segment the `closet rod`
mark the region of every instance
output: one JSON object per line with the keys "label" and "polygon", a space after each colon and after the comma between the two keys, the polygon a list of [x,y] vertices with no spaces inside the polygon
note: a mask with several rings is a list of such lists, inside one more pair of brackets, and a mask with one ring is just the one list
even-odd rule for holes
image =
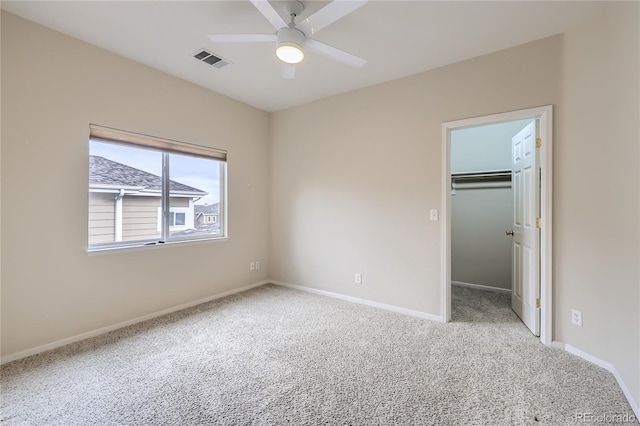
{"label": "closet rod", "polygon": [[495,171],[466,172],[458,173],[451,173],[452,182],[469,181],[511,181],[511,170],[497,170]]}

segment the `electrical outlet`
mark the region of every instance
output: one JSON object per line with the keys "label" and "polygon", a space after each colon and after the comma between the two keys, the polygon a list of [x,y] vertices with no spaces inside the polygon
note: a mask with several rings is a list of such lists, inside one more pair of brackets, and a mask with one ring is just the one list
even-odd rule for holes
{"label": "electrical outlet", "polygon": [[256,268],[256,263],[254,262],[250,262],[250,268],[249,266],[250,271],[254,271]]}
{"label": "electrical outlet", "polygon": [[256,261],[255,264],[255,269],[258,270],[260,269],[260,261]]}
{"label": "electrical outlet", "polygon": [[355,278],[354,280],[356,284],[362,284],[362,274],[358,273],[355,274]]}
{"label": "electrical outlet", "polygon": [[571,314],[571,318],[572,324],[582,327],[582,312],[574,309],[572,309]]}

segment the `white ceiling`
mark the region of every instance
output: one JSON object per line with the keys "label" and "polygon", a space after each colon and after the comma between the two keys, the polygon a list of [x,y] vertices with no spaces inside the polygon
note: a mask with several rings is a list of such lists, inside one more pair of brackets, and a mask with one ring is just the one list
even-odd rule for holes
{"label": "white ceiling", "polygon": [[[560,33],[597,13],[606,2],[558,1],[387,1],[371,0],[362,7],[314,35],[315,39],[367,59],[367,64],[359,70],[310,52],[297,68],[295,80],[283,79],[281,66],[270,43],[214,44],[206,35],[212,33],[274,33],[273,27],[249,1],[5,1],[2,9],[167,73],[267,111],[275,111],[334,95],[377,84],[549,36]],[[196,60],[191,56],[203,47],[230,61],[231,65],[218,69]],[[306,1],[302,19],[325,5],[328,1]],[[288,20],[281,1],[272,1],[273,6]]]}

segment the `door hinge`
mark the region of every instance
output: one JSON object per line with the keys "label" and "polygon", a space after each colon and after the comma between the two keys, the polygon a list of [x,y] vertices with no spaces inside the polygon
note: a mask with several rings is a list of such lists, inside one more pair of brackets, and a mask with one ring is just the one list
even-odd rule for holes
{"label": "door hinge", "polygon": [[536,138],[536,148],[541,148],[542,146],[542,139],[540,138]]}
{"label": "door hinge", "polygon": [[542,219],[540,218],[536,218],[536,226],[537,228],[541,228],[542,224]]}
{"label": "door hinge", "polygon": [[540,308],[541,306],[540,298],[536,298],[536,308]]}

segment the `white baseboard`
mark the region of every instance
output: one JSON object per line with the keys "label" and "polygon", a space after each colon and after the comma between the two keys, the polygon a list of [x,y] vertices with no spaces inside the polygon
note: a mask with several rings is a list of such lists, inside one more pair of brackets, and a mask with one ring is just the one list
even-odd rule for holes
{"label": "white baseboard", "polygon": [[507,289],[501,288],[482,285],[470,283],[461,282],[457,281],[451,281],[451,284],[454,285],[476,289],[481,290],[498,292],[511,294],[511,289]]}
{"label": "white baseboard", "polygon": [[636,419],[640,419],[640,405],[634,400],[632,395],[617,369],[610,363],[602,360],[594,356],[572,346],[568,344],[564,344],[564,349],[568,352],[573,354],[592,363],[605,369],[613,374],[617,381],[620,387],[632,408],[635,414]]}
{"label": "white baseboard", "polygon": [[272,281],[270,283],[306,292],[330,297],[346,301],[378,308],[398,313],[430,320],[439,322],[443,322],[441,316],[439,316],[423,312],[386,304],[369,300],[327,291],[288,283],[279,281]]}
{"label": "white baseboard", "polygon": [[93,337],[138,323],[145,321],[211,301],[270,283],[271,282],[268,280],[252,284],[204,298],[176,306],[126,321],[77,335],[23,351],[18,352],[4,356],[0,360],[0,364],[3,364],[50,350]]}

